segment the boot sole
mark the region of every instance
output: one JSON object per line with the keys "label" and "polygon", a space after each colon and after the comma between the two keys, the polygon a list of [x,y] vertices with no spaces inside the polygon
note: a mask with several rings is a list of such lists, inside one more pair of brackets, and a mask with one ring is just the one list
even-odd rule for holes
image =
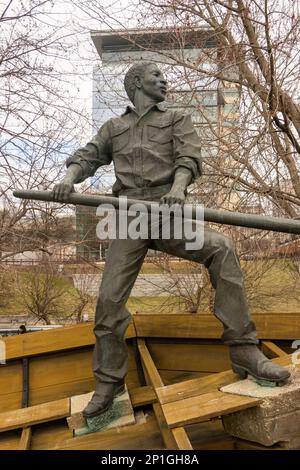
{"label": "boot sole", "polygon": [[285,382],[290,376],[288,372],[286,377],[280,378],[270,378],[262,377],[253,373],[253,372],[246,368],[242,366],[232,363],[232,371],[239,375],[244,379],[247,378],[248,374],[254,377],[259,380],[273,382],[277,383],[276,384]]}
{"label": "boot sole", "polygon": [[85,414],[84,411],[82,413],[83,417],[87,419],[95,417],[100,415],[104,413],[109,409],[113,402],[116,397],[124,393],[125,391],[125,385],[122,385],[116,392],[113,397],[110,401],[106,406],[107,407],[103,408],[99,411],[89,414]]}

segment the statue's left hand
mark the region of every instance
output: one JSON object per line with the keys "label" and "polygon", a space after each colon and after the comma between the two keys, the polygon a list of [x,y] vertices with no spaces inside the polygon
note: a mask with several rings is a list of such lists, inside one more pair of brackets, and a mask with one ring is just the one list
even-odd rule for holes
{"label": "statue's left hand", "polygon": [[174,189],[172,188],[169,193],[165,194],[160,200],[160,204],[167,204],[170,206],[174,204],[178,204],[182,206],[184,205],[185,199],[186,197],[184,191],[181,189]]}
{"label": "statue's left hand", "polygon": [[55,185],[52,191],[53,195],[53,201],[60,202],[67,202],[70,194],[71,192],[75,192],[74,190],[74,186],[72,183],[68,183],[68,182],[63,181]]}

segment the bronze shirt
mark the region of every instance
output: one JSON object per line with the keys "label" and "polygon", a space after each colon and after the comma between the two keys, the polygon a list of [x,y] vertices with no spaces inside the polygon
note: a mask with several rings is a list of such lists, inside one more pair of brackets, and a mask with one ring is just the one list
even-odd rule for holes
{"label": "bronze shirt", "polygon": [[86,146],[77,150],[66,162],[67,167],[71,164],[79,164],[82,169],[82,177],[79,183],[86,178],[94,175],[99,166],[108,165],[113,161],[116,177],[116,181],[113,187],[113,195],[119,195],[125,194],[139,198],[145,189],[150,197],[152,191],[162,188],[162,193],[168,192],[171,187],[176,169],[181,166],[190,169],[192,173],[192,182],[201,175],[201,168],[200,143],[199,138],[194,128],[190,115],[186,114],[181,111],[166,108],[164,104],[160,103],[153,106],[140,117],[133,108],[128,107],[122,116],[108,120]]}

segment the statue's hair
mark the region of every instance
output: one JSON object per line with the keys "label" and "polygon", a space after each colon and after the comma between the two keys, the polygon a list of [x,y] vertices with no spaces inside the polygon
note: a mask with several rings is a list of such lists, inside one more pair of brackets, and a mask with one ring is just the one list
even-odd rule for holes
{"label": "statue's hair", "polygon": [[143,62],[138,62],[130,67],[130,68],[127,72],[124,79],[124,84],[125,90],[131,102],[134,103],[134,98],[136,89],[135,80],[136,77],[140,77],[140,78],[144,76],[145,70],[148,66],[153,65],[153,63],[151,62],[141,61]]}

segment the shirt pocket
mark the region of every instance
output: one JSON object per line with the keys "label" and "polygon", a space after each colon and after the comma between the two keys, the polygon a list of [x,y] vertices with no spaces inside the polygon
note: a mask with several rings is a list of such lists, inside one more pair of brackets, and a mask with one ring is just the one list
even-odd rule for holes
{"label": "shirt pocket", "polygon": [[172,121],[168,120],[157,120],[156,122],[152,122],[147,124],[147,132],[148,140],[159,144],[166,144],[171,142],[172,140]]}
{"label": "shirt pocket", "polygon": [[112,144],[112,149],[114,153],[117,152],[121,151],[123,149],[127,146],[129,142],[130,132],[130,128],[129,124],[119,124],[114,127],[111,134]]}

